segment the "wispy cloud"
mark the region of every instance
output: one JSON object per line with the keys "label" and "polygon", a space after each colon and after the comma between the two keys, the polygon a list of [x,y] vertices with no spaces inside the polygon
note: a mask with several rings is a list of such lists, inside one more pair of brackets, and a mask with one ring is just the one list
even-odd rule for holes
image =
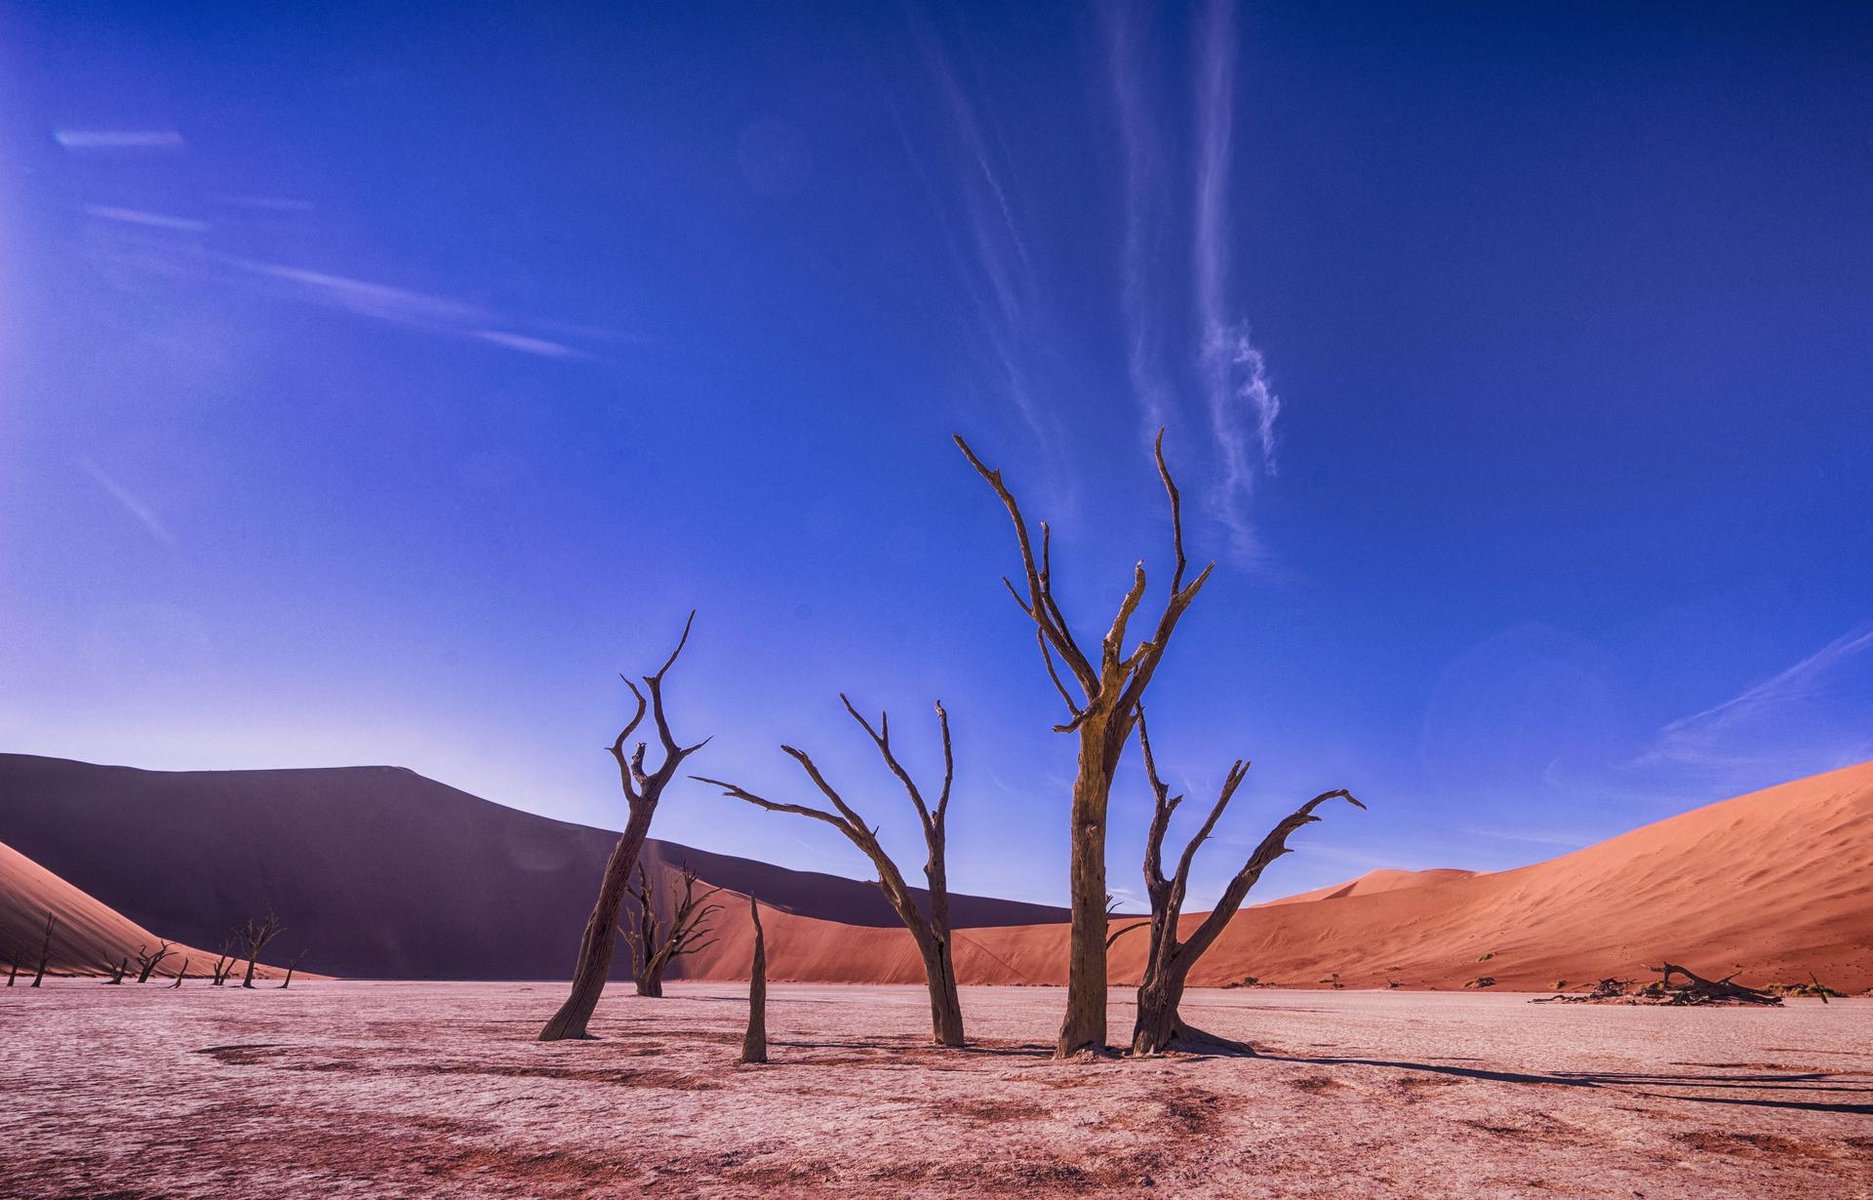
{"label": "wispy cloud", "polygon": [[921,13],[910,11],[909,24],[925,66],[936,87],[955,154],[954,186],[938,188],[899,112],[893,107],[903,145],[936,211],[971,296],[999,381],[1021,418],[1050,457],[1056,450],[1053,422],[1036,395],[1028,356],[1037,336],[1039,290],[1027,244],[1011,200],[1006,159],[991,118],[972,101],[936,34]]}
{"label": "wispy cloud", "polygon": [[[1164,231],[1174,225],[1167,198],[1173,177],[1164,124],[1146,86],[1145,37],[1134,6],[1111,2],[1101,9],[1107,48],[1107,63],[1125,168],[1125,226],[1121,254],[1121,307],[1126,328],[1128,376],[1149,433],[1178,416],[1174,376],[1194,379],[1220,468],[1221,480],[1210,493],[1210,509],[1229,532],[1238,558],[1253,558],[1259,553],[1248,511],[1258,477],[1275,471],[1276,423],[1280,408],[1264,355],[1251,339],[1249,324],[1233,307],[1231,292],[1232,233],[1229,217],[1229,192],[1234,162],[1235,63],[1238,51],[1233,0],[1208,0],[1199,15],[1193,73],[1194,157],[1189,176],[1189,262],[1187,311],[1173,302],[1163,250]],[[1191,355],[1183,369],[1173,363],[1171,326],[1194,325],[1183,340]]]}
{"label": "wispy cloud", "polygon": [[1595,836],[1572,836],[1535,830],[1513,830],[1473,827],[1459,827],[1456,832],[1467,836],[1496,840],[1573,849],[1577,849],[1599,839]]}
{"label": "wispy cloud", "polygon": [[207,222],[139,210],[108,206],[90,205],[84,210],[93,217],[133,225],[184,232],[204,232],[210,227]]}
{"label": "wispy cloud", "polygon": [[213,274],[238,281],[244,280],[277,298],[335,309],[424,333],[468,339],[533,356],[554,359],[588,358],[588,353],[558,340],[503,327],[513,322],[484,306],[457,299],[311,269],[231,257],[211,256],[206,261],[217,268]]}
{"label": "wispy cloud", "polygon": [[79,458],[76,464],[87,474],[153,537],[166,545],[176,545],[176,539],[150,506],[137,495],[119,482],[88,458]]}
{"label": "wispy cloud", "polygon": [[1121,306],[1125,324],[1128,379],[1142,411],[1147,438],[1168,422],[1174,403],[1172,389],[1163,372],[1163,327],[1157,316],[1159,302],[1156,275],[1163,237],[1165,198],[1163,154],[1154,131],[1151,102],[1146,95],[1137,63],[1142,35],[1135,18],[1143,8],[1115,0],[1100,9],[1106,39],[1108,72],[1118,121],[1125,180],[1125,209],[1121,259]]}
{"label": "wispy cloud", "polygon": [[1208,0],[1201,19],[1197,77],[1197,162],[1194,204],[1193,272],[1196,309],[1201,327],[1201,355],[1211,426],[1225,466],[1217,509],[1237,540],[1239,552],[1252,552],[1253,538],[1246,511],[1259,467],[1274,470],[1274,428],[1280,405],[1267,377],[1265,358],[1250,339],[1248,323],[1228,307],[1228,284],[1233,247],[1228,216],[1228,192],[1232,168],[1235,94],[1234,71],[1237,54],[1233,0]]}
{"label": "wispy cloud", "polygon": [[77,151],[147,150],[177,150],[186,147],[186,142],[180,132],[172,129],[151,130],[55,130],[52,137],[65,149]]}
{"label": "wispy cloud", "polygon": [[1795,766],[1820,770],[1873,757],[1873,727],[1868,724],[1873,698],[1873,682],[1862,658],[1873,645],[1872,626],[1845,634],[1805,658],[1718,705],[1668,723],[1632,765],[1638,769],[1665,768],[1717,774],[1757,768]]}

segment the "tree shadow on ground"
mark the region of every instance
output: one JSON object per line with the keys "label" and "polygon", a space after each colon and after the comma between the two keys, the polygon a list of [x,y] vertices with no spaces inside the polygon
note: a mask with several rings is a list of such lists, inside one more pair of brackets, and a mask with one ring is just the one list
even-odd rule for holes
{"label": "tree shadow on ground", "polygon": [[[1709,1073],[1557,1072],[1519,1072],[1459,1066],[1449,1063],[1290,1054],[1262,1051],[1259,1056],[1267,1060],[1312,1065],[1357,1065],[1440,1074],[1494,1082],[1588,1088],[1610,1087],[1636,1091],[1653,1098],[1712,1104],[1727,1104],[1853,1114],[1873,1114],[1873,1104],[1826,1100],[1781,1099],[1779,1094],[1824,1093],[1873,1096],[1873,1081],[1864,1076],[1815,1071],[1743,1074]],[[1659,1088],[1711,1090],[1739,1090],[1771,1093],[1767,1096],[1694,1095],[1686,1091],[1652,1091]]]}

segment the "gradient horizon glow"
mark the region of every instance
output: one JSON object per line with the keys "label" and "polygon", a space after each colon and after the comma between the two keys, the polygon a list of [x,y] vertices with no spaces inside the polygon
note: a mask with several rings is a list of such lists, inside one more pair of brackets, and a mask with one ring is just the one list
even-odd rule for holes
{"label": "gradient horizon glow", "polygon": [[[696,633],[668,685],[680,739],[716,738],[690,765],[780,797],[803,785],[777,744],[807,747],[904,855],[920,854],[911,811],[836,698],[891,712],[906,757],[935,768],[933,699],[949,707],[959,760],[950,875],[957,890],[1061,902],[1072,745],[1027,624],[997,580],[1019,567],[1005,515],[948,440],[961,431],[1054,533],[1061,597],[1083,640],[1102,633],[1140,556],[1160,597],[1171,547],[1148,440],[1159,424],[1187,501],[1190,557],[1220,562],[1150,692],[1153,738],[1172,783],[1206,800],[1235,756],[1255,767],[1195,881],[1207,901],[1274,816],[1321,789],[1348,786],[1371,806],[1307,829],[1253,900],[1388,866],[1514,867],[1731,795],[1873,756],[1873,92],[1873,19],[1847,6],[1663,10],[1201,3],[1176,6],[456,6],[16,4],[0,18],[0,749],[166,769],[396,763],[508,805],[615,829],[624,812],[607,746],[629,704],[615,673],[653,670],[694,606]],[[799,867],[861,876],[866,864],[835,834],[680,784],[666,796],[653,836]],[[1111,879],[1133,896],[1149,798],[1132,753],[1113,796]]]}

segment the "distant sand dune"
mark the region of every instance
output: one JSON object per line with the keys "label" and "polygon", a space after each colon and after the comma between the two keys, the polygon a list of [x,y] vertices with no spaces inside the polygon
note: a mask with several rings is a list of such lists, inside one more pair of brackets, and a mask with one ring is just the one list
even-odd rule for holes
{"label": "distant sand dune", "polygon": [[[72,892],[123,924],[99,945],[147,935],[133,922],[212,943],[250,910],[273,902],[289,924],[280,955],[311,947],[314,965],[329,973],[412,978],[560,978],[567,972],[613,834],[506,809],[397,768],[167,774],[0,754],[0,837],[73,881]],[[1499,987],[1534,990],[1640,972],[1666,957],[1713,976],[1741,967],[1745,981],[1802,980],[1811,973],[1848,992],[1873,988],[1873,762],[1712,804],[1543,863],[1504,872],[1380,870],[1336,886],[1244,909],[1191,976],[1197,987],[1257,979],[1287,986],[1314,986],[1336,974],[1347,987],[1457,988],[1486,975]],[[808,982],[918,982],[921,961],[872,884],[651,842],[652,863],[691,862],[707,882],[764,900],[772,978]],[[1066,936],[1062,910],[977,897],[956,897],[956,964],[965,984],[1061,984]],[[683,976],[724,980],[746,973],[751,937],[744,908],[729,904],[715,946],[679,964]],[[1114,982],[1136,981],[1147,945],[1143,932],[1120,939],[1111,958]],[[0,875],[0,906],[16,886]]]}
{"label": "distant sand dune", "polygon": [[[1503,988],[1545,990],[1561,979],[1586,983],[1610,974],[1637,975],[1666,957],[1716,976],[1741,967],[1745,981],[1805,980],[1812,972],[1833,987],[1853,992],[1873,987],[1873,762],[1712,804],[1543,863],[1505,872],[1377,872],[1346,884],[1242,911],[1191,975],[1193,986],[1222,985],[1250,976],[1286,986],[1314,986],[1336,972],[1348,987],[1457,988],[1486,975]],[[767,929],[771,978],[821,982],[916,981],[921,968],[907,937],[895,930],[862,930],[781,917]],[[966,931],[958,940],[956,959],[964,983],[1064,983],[1065,927],[1051,925]],[[692,973],[720,979],[746,970],[745,918],[739,918]],[[1146,948],[1143,932],[1119,940],[1112,954],[1114,982],[1137,982]]]}
{"label": "distant sand dune", "polygon": [[[46,915],[56,918],[48,962],[50,972],[60,974],[94,974],[142,948],[154,951],[162,939],[0,842],[0,964],[20,963],[21,976],[30,976],[36,968],[44,940]],[[173,956],[161,963],[159,973],[172,976],[189,955],[191,972],[208,970],[214,957],[191,947],[176,945]]]}

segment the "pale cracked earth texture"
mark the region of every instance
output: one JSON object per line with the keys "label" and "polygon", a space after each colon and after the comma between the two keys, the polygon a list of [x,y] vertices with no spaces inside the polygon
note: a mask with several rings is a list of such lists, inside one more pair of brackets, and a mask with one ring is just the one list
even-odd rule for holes
{"label": "pale cracked earth texture", "polygon": [[[0,990],[0,1194],[9,1197],[779,1196],[1620,1197],[1873,1196],[1873,1001],[1797,1002],[1782,1010],[1537,1006],[1505,994],[1232,991],[1194,993],[1186,1014],[1217,1032],[1254,1038],[1266,1058],[1051,1063],[1046,1050],[1064,998],[1054,989],[965,989],[973,1049],[958,1053],[926,1047],[922,992],[907,987],[775,986],[770,1000],[771,1066],[735,1067],[746,999],[735,984],[677,984],[670,1000],[643,1000],[615,987],[598,1009],[595,1042],[540,1044],[531,1038],[562,996],[558,985],[315,982],[289,991],[117,986],[63,980],[40,991]],[[1129,1008],[1114,1004],[1114,1033],[1128,1028]]]}

